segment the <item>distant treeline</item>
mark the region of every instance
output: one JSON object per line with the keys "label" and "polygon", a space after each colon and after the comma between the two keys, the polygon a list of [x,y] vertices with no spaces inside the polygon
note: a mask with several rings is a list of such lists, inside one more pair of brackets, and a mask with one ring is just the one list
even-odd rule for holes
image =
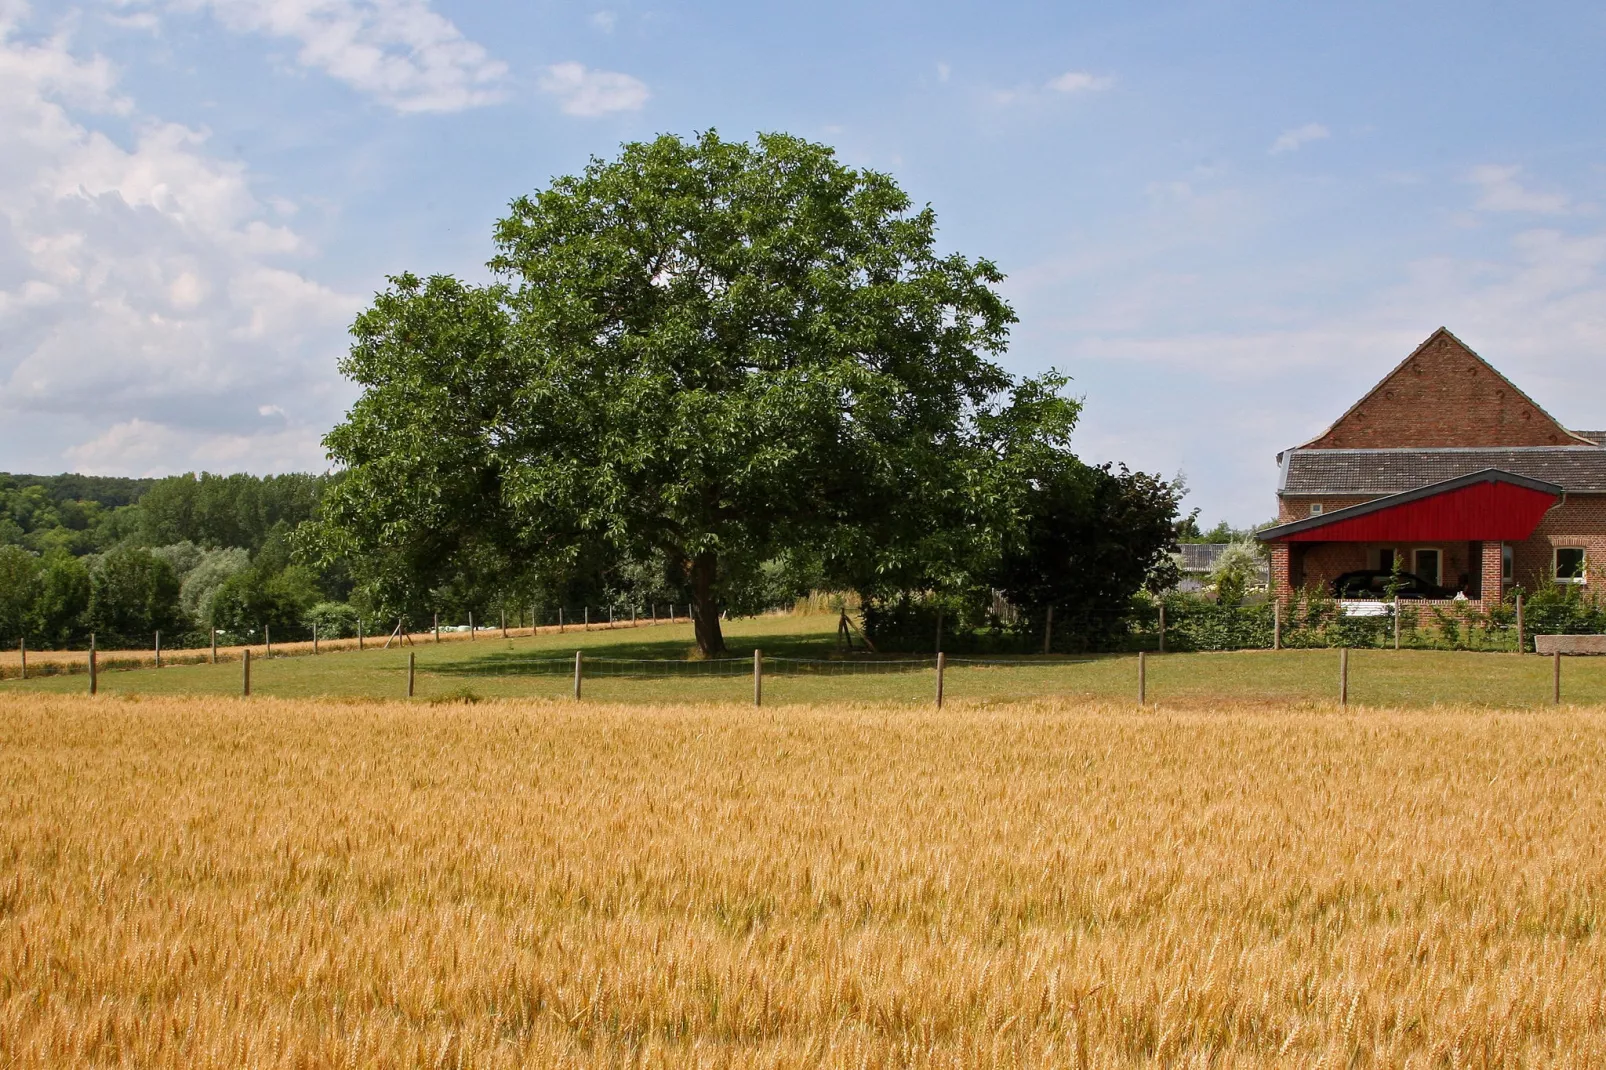
{"label": "distant treeline", "polygon": [[316,619],[325,619],[325,634],[338,635],[355,627],[356,611],[344,605],[352,590],[342,567],[315,569],[294,562],[292,535],[297,526],[315,517],[329,477],[297,474],[264,477],[200,473],[158,479],[0,474],[0,641],[11,647],[22,637],[38,647],[82,646],[93,632],[103,646],[145,646],[161,630],[168,645],[199,644],[214,626],[238,638],[258,634],[263,624],[277,626],[286,639]]}

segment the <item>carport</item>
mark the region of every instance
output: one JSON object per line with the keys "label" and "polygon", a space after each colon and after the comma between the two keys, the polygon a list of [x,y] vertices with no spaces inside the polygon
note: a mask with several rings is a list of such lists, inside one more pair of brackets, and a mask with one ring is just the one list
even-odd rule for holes
{"label": "carport", "polygon": [[1422,575],[1417,566],[1434,570],[1430,582],[1459,589],[1469,600],[1499,601],[1510,572],[1504,546],[1529,539],[1545,514],[1565,500],[1562,486],[1498,469],[1487,469],[1267,528],[1256,537],[1270,544],[1273,596],[1286,602],[1305,588],[1326,591],[1334,579],[1346,572],[1380,568],[1386,572],[1396,561],[1401,571]]}

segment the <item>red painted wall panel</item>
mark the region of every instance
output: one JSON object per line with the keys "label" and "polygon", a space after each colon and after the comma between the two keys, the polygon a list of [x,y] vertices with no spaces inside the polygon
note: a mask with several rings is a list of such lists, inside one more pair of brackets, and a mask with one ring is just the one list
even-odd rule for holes
{"label": "red painted wall panel", "polygon": [[1331,542],[1426,542],[1455,540],[1520,541],[1528,538],[1546,512],[1559,500],[1547,493],[1503,482],[1482,482],[1358,516],[1320,525],[1276,541]]}

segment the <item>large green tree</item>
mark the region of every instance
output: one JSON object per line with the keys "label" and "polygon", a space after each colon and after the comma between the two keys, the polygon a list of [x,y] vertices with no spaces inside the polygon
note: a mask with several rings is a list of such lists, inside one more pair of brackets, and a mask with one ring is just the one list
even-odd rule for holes
{"label": "large green tree", "polygon": [[390,606],[417,605],[450,576],[559,572],[598,551],[639,560],[660,552],[685,573],[694,601],[698,646],[710,655],[724,649],[718,618],[730,561],[753,563],[805,546],[835,579],[852,584],[936,584],[997,550],[1018,498],[1020,468],[1035,452],[1064,450],[1076,404],[1058,396],[1059,379],[1021,385],[995,363],[1015,316],[993,288],[1002,278],[992,263],[937,251],[935,213],[915,207],[889,175],[843,166],[828,148],[780,134],[732,144],[710,132],[690,142],[664,135],[516,201],[496,229],[495,286],[401,275],[358,320],[345,370],[363,394],[325,444],[346,475],[329,493],[315,543],[325,555],[360,558],[366,583]]}

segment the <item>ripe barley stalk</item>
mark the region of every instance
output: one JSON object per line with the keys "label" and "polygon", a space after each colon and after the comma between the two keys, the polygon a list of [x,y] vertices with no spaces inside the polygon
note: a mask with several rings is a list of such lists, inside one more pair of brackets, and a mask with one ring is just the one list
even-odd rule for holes
{"label": "ripe barley stalk", "polygon": [[0,1064],[8,1066],[942,1067],[953,1066],[1606,1066],[1606,951],[1598,922],[1606,887],[1606,714],[1270,710],[1263,706],[1160,713],[1062,703],[909,707],[622,707],[554,702],[421,706],[274,700],[126,700],[0,696]]}

